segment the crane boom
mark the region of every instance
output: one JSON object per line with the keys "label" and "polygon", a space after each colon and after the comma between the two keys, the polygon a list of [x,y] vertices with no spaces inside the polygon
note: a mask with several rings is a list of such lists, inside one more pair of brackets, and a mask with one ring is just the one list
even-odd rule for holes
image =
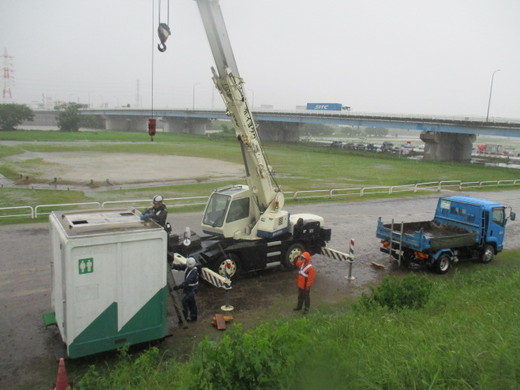
{"label": "crane boom", "polygon": [[213,71],[213,80],[223,99],[227,110],[227,114],[231,117],[238,140],[241,146],[248,184],[255,198],[259,210],[264,213],[276,199],[278,209],[283,206],[283,195],[280,190],[273,187],[273,181],[266,157],[262,148],[253,116],[247,102],[247,98],[243,88],[244,81],[240,76],[218,0],[196,0],[202,20],[213,55],[216,67]]}
{"label": "crane boom", "polygon": [[239,73],[232,49],[223,17],[220,6],[218,1],[212,0],[196,0],[203,23],[214,58],[218,73],[222,76],[226,74],[226,69],[229,68],[234,75],[239,77]]}

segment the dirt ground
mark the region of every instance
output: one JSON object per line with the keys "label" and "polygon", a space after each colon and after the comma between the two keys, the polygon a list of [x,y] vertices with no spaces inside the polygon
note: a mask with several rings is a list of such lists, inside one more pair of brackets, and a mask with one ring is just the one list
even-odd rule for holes
{"label": "dirt ground", "polygon": [[84,152],[80,154],[72,152],[50,153],[24,152],[24,153],[6,158],[5,161],[16,163],[17,170],[22,176],[36,177],[40,180],[51,182],[56,178],[58,182],[75,183],[82,183],[92,180],[96,182],[108,182],[120,184],[188,180],[228,177],[244,177],[244,170],[242,165],[206,158],[175,156],[162,156],[158,158],[151,155],[137,154]]}

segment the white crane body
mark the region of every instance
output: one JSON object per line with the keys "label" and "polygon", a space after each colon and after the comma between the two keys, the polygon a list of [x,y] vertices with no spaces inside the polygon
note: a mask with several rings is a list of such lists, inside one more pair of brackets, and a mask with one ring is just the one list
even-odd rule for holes
{"label": "white crane body", "polygon": [[223,265],[226,259],[231,259],[237,272],[241,268],[245,271],[268,268],[282,264],[290,268],[294,257],[305,250],[315,253],[330,239],[330,229],[323,229],[324,222],[323,218],[312,214],[291,215],[283,209],[284,203],[283,193],[275,183],[265,154],[261,144],[256,125],[244,91],[244,82],[239,73],[218,0],[196,0],[214,59],[216,69],[212,68],[214,84],[221,95],[226,106],[226,113],[230,116],[242,153],[245,169],[247,185],[237,185],[215,190],[211,195],[205,210],[202,222],[203,232],[211,236],[201,239],[206,244],[188,248],[175,247],[186,255],[198,256],[199,263],[207,265],[223,274]]}

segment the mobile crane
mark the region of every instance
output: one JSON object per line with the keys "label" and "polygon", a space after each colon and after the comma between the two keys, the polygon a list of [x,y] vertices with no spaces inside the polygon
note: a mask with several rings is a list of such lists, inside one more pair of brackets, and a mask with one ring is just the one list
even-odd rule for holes
{"label": "mobile crane", "polygon": [[295,257],[305,251],[316,253],[330,240],[331,230],[324,227],[324,218],[311,214],[291,214],[284,209],[284,195],[274,179],[264,151],[261,145],[255,122],[244,92],[244,82],[239,73],[218,0],[196,0],[217,69],[212,67],[213,80],[225,103],[227,114],[231,118],[242,153],[245,169],[247,185],[236,185],[218,189],[211,194],[205,209],[202,221],[202,230],[207,236],[193,238],[190,232],[184,246],[179,238],[172,240],[169,251],[195,257],[200,265],[207,266],[225,276],[226,272],[232,278],[236,277],[239,273],[280,266],[290,268]]}

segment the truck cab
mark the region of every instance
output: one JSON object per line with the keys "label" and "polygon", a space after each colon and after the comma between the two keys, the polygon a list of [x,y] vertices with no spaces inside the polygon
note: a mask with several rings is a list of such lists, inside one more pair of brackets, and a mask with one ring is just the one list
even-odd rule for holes
{"label": "truck cab", "polygon": [[[508,218],[506,215],[506,207],[498,203],[483,199],[459,196],[451,196],[453,197],[440,198],[437,207],[434,221],[440,224],[456,226],[476,233],[476,242],[481,245],[489,244],[493,246],[496,253],[502,251],[505,232],[505,228]],[[513,221],[515,218],[515,214],[511,212],[510,217]]]}

